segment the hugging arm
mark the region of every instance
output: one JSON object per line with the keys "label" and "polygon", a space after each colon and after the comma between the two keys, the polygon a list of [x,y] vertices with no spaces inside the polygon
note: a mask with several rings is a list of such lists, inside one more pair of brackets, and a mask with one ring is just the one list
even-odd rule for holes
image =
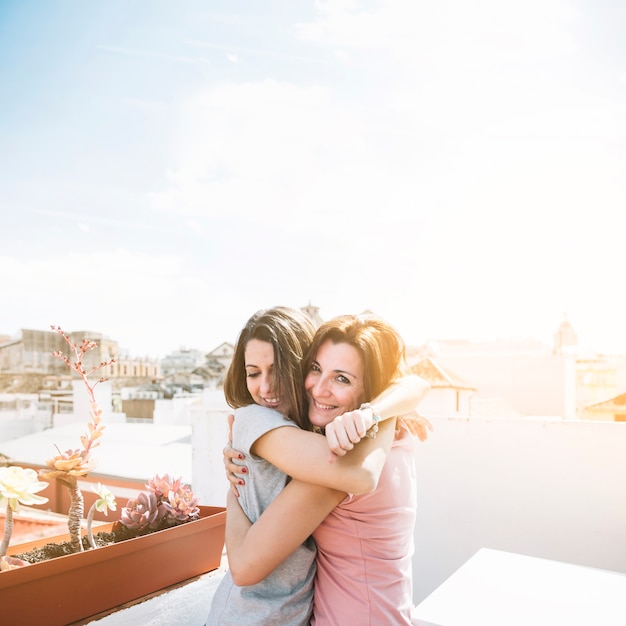
{"label": "hugging arm", "polygon": [[252,451],[294,479],[354,494],[371,492],[375,489],[392,442],[395,428],[395,420],[387,420],[384,428],[376,439],[365,438],[351,454],[339,458],[333,463],[328,463],[328,448],[323,435],[288,426],[275,429],[265,434],[254,443]]}
{"label": "hugging arm", "polygon": [[[347,492],[293,479],[278,495],[255,523],[251,523],[242,510],[235,495],[229,490],[226,523],[226,545],[229,567],[235,584],[242,586],[255,584],[263,579],[300,545],[307,539],[333,508],[343,500]],[[331,467],[338,466],[351,457],[360,457],[360,463],[365,466],[372,465],[380,466],[381,471],[394,438],[396,420],[390,419],[381,423],[377,438],[364,440],[348,455],[337,460],[336,464],[324,464]]]}
{"label": "hugging arm", "polygon": [[[270,431],[257,440],[252,447],[252,452],[268,461],[293,478],[355,494],[371,492],[377,485],[382,465],[365,459],[371,449],[385,449],[386,444],[378,439],[371,439],[353,435],[356,442],[362,441],[356,448],[351,441],[349,447],[354,452],[346,455],[346,449],[341,449],[341,455],[329,464],[329,445],[338,445],[328,443],[327,438],[318,434],[291,427],[282,427]],[[395,416],[405,414],[417,405],[430,388],[429,384],[419,376],[411,375],[398,380],[380,394],[372,403],[382,420],[389,420]],[[242,467],[231,460],[238,457],[238,453],[231,448],[226,448],[223,452],[227,476],[236,494],[238,485],[246,484],[241,476]],[[343,426],[349,423],[354,425],[354,419],[359,420],[362,435],[373,423],[371,408],[350,412],[353,421],[348,422],[349,418],[341,422],[345,434],[347,428],[354,430],[354,426]],[[339,441],[336,428],[334,433],[334,442]],[[330,424],[325,434],[329,435]]]}
{"label": "hugging arm", "polygon": [[240,586],[256,584],[265,578],[286,558],[307,539],[328,514],[345,496],[344,492],[302,482],[293,479],[280,493],[255,523],[251,524],[241,508],[237,499],[232,492],[228,493],[226,524],[226,547],[229,569],[234,582]]}

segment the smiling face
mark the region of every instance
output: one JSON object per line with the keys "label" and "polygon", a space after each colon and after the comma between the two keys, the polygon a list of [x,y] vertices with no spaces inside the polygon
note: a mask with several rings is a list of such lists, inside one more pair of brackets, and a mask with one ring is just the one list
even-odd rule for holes
{"label": "smiling face", "polygon": [[278,410],[284,413],[284,408],[281,404],[282,399],[277,394],[274,372],[274,350],[271,343],[256,339],[252,339],[247,342],[244,353],[246,377],[246,383],[248,390],[256,404]]}
{"label": "smiling face", "polygon": [[364,401],[364,364],[360,353],[355,347],[347,343],[334,343],[327,339],[319,348],[305,379],[305,388],[309,401],[309,418],[313,425],[320,427],[324,427],[337,416],[349,411],[357,409]]}

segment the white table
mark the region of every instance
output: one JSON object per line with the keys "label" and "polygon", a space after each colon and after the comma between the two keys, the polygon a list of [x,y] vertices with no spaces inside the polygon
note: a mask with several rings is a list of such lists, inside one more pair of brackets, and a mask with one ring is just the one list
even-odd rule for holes
{"label": "white table", "polygon": [[472,557],[448,579],[414,609],[414,626],[626,626],[626,575],[613,572],[483,548]]}

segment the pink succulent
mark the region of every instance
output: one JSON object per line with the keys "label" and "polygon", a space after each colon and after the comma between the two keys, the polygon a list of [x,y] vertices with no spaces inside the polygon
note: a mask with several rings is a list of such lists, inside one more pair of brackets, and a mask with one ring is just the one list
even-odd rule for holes
{"label": "pink succulent", "polygon": [[167,494],[171,491],[178,491],[181,487],[181,477],[174,479],[168,474],[165,474],[162,478],[158,474],[151,478],[145,486],[159,498],[167,497]]}
{"label": "pink succulent", "polygon": [[121,513],[121,522],[128,528],[138,530],[142,530],[146,528],[154,529],[167,513],[166,508],[160,505],[159,501],[155,494],[151,492],[142,492],[138,494],[137,498],[128,500],[126,507],[122,508]]}
{"label": "pink succulent", "polygon": [[199,514],[198,499],[193,493],[189,486],[183,485],[181,477],[174,478],[168,474],[162,476],[156,475],[145,484],[150,492],[143,492],[134,500],[130,500],[121,513],[121,523],[131,529],[142,529],[146,528],[155,529],[159,526],[173,526],[197,518]]}
{"label": "pink succulent", "polygon": [[189,487],[183,485],[177,491],[170,490],[167,497],[167,500],[163,500],[163,505],[167,510],[170,516],[179,523],[197,517],[200,509],[197,505],[199,499],[195,496]]}

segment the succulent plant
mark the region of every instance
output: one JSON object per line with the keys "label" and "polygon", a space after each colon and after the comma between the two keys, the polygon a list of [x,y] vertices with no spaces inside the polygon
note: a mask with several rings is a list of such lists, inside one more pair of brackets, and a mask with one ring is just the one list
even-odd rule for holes
{"label": "succulent plant", "polygon": [[95,468],[96,463],[89,452],[85,450],[70,450],[65,452],[61,452],[56,456],[46,459],[46,465],[51,469],[41,472],[48,479],[56,478],[67,481],[67,476],[72,476],[77,477],[86,475]]}
{"label": "succulent plant", "polygon": [[159,498],[166,497],[170,491],[178,491],[181,487],[181,478],[174,479],[168,474],[166,474],[162,477],[157,474],[152,479],[151,478],[145,486]]}
{"label": "succulent plant", "polygon": [[197,505],[198,501],[189,487],[182,485],[176,490],[170,490],[167,496],[167,500],[162,501],[163,506],[167,509],[170,518],[174,519],[178,523],[184,522],[197,517],[199,510]]}
{"label": "succulent plant", "polygon": [[160,521],[166,516],[167,512],[153,492],[140,492],[136,498],[128,500],[127,504],[121,511],[121,521],[127,528],[135,530],[154,529],[158,527]]}
{"label": "succulent plant", "polygon": [[[48,487],[48,483],[39,481],[35,470],[18,466],[0,467],[0,507],[6,507],[4,533],[0,548],[0,569],[6,569],[10,564],[5,557],[13,530],[13,512],[19,511],[21,504],[27,505],[42,504],[48,501],[47,497],[35,495],[40,491]],[[16,567],[15,563],[10,567]]]}
{"label": "succulent plant", "polygon": [[173,478],[168,474],[162,476],[156,475],[145,484],[149,492],[140,492],[136,498],[129,500],[126,506],[121,511],[121,523],[128,528],[136,530],[155,529],[161,526],[173,526],[197,518],[199,513],[198,501],[189,486],[183,484],[181,477]]}

